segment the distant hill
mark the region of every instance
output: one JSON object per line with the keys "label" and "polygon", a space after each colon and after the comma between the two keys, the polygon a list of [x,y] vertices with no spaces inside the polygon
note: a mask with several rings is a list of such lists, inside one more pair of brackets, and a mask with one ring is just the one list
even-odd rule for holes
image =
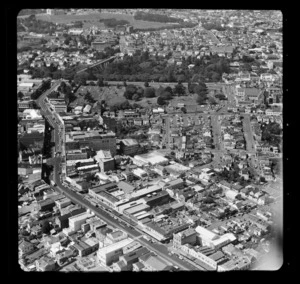
{"label": "distant hill", "polygon": [[39,14],[41,13],[45,13],[46,11],[46,9],[22,9],[18,14],[18,16],[31,15]]}

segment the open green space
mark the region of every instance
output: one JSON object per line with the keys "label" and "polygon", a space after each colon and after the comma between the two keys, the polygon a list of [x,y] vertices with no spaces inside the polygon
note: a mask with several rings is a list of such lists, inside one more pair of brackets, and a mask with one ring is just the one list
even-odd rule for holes
{"label": "open green space", "polygon": [[77,91],[76,93],[77,99],[72,102],[71,106],[83,104],[84,100],[84,95],[88,92],[90,93],[93,98],[97,101],[101,102],[101,100],[105,100],[108,106],[112,106],[112,105],[125,102],[126,100],[123,95],[123,94],[125,90],[123,86],[119,88],[115,86],[108,87],[88,86],[81,86]]}

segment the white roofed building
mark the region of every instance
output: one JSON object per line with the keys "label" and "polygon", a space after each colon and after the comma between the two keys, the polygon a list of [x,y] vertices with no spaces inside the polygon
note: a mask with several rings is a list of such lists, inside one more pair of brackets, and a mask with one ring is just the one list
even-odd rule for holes
{"label": "white roofed building", "polygon": [[123,255],[123,248],[127,246],[134,241],[130,238],[127,238],[115,243],[98,249],[97,256],[100,263],[105,266],[110,265],[114,262],[118,261],[120,256]]}

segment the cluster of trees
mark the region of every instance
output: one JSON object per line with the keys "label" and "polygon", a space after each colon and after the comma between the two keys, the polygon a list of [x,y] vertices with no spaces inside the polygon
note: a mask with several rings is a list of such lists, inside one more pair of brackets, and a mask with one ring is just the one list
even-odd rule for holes
{"label": "cluster of trees", "polygon": [[217,23],[208,22],[210,23],[206,22],[203,22],[202,25],[202,27],[208,30],[212,30],[213,29],[219,31],[225,31],[226,29],[226,28],[221,26],[221,24],[216,22]]}
{"label": "cluster of trees", "polygon": [[58,88],[58,91],[65,95],[64,96],[64,97],[66,104],[68,104],[72,102],[76,99],[76,97],[72,90],[72,86],[71,85],[66,83],[63,80]]}
{"label": "cluster of trees", "polygon": [[38,99],[43,92],[44,92],[51,87],[51,80],[44,80],[39,88],[34,91],[31,95],[31,99],[34,100]]}
{"label": "cluster of trees", "polygon": [[48,67],[45,65],[40,67],[36,67],[29,69],[29,74],[33,75],[32,76],[32,78],[49,78],[58,79],[62,77],[62,71],[60,70],[58,70],[58,65],[56,66],[52,64]]}
{"label": "cluster of trees", "polygon": [[96,101],[90,93],[88,90],[87,92],[84,96],[84,98],[88,103],[93,104],[96,102]]}
{"label": "cluster of trees", "polygon": [[[187,81],[197,74],[201,76],[203,80],[207,78],[210,81],[216,82],[220,80],[223,73],[229,73],[230,69],[228,59],[221,58],[216,55],[199,59],[190,57],[182,59],[182,65],[180,66],[173,64],[168,64],[167,59],[159,56],[150,57],[148,52],[137,52],[132,56],[124,56],[124,60],[110,63],[102,74],[105,80],[118,81],[147,81],[172,82]],[[188,66],[192,64],[196,65],[191,70]],[[92,72],[97,73],[97,70],[92,70]]]}
{"label": "cluster of trees", "polygon": [[22,100],[24,96],[23,92],[19,91],[17,94],[18,99],[21,100]]}
{"label": "cluster of trees", "polygon": [[109,28],[114,28],[119,25],[124,25],[131,24],[126,20],[118,20],[114,18],[110,18],[106,19],[101,19],[98,21],[104,23],[105,26]]}
{"label": "cluster of trees", "polygon": [[195,81],[193,82],[189,82],[188,84],[188,88],[190,93],[194,93],[198,95],[197,99],[197,103],[201,105],[205,104],[207,99],[208,99],[207,94],[208,94],[208,90],[206,84],[200,81],[198,81],[196,85]]}
{"label": "cluster of trees", "polygon": [[134,32],[138,32],[140,31],[144,32],[149,31],[149,32],[153,31],[166,30],[170,30],[184,28],[192,28],[198,25],[198,23],[188,22],[180,22],[182,23],[170,24],[168,26],[164,26],[155,28],[137,29],[139,28],[134,29]]}
{"label": "cluster of trees", "polygon": [[270,143],[271,145],[278,146],[281,142],[281,138],[280,136],[282,132],[282,129],[281,129],[279,124],[275,122],[271,123],[262,125],[262,141],[266,141]]}
{"label": "cluster of trees", "polygon": [[170,17],[166,15],[155,14],[142,12],[138,11],[140,12],[135,13],[134,18],[135,20],[139,20],[155,22],[167,23],[168,22],[175,23],[179,23],[183,22],[183,20],[178,18]]}
{"label": "cluster of trees", "polygon": [[76,21],[72,22],[72,28],[83,28],[83,22],[81,21]]}
{"label": "cluster of trees", "polygon": [[272,172],[276,175],[280,175],[281,171],[282,171],[281,166],[282,168],[282,160],[280,159],[272,159],[271,162],[271,166]]}
{"label": "cluster of trees", "polygon": [[152,87],[150,87],[148,82],[145,82],[145,88],[144,88],[140,86],[136,86],[132,84],[126,85],[124,96],[126,99],[131,100],[137,101],[141,99],[143,97],[148,98],[152,98],[157,97],[157,104],[160,105],[165,105],[168,101],[172,99],[174,95],[181,96],[186,94],[186,89],[182,83],[180,82],[176,85],[175,85],[173,89],[169,86],[165,87],[165,88],[161,86],[160,87],[156,89]]}
{"label": "cluster of trees", "polygon": [[153,88],[148,88],[150,87],[145,88],[145,90],[140,86],[137,87],[137,86],[130,84],[131,85],[126,85],[124,94],[123,94],[126,99],[131,100],[137,101],[141,99],[144,95],[146,97],[151,97],[155,96],[155,92]]}
{"label": "cluster of trees", "polygon": [[[43,78],[50,77],[54,79],[58,79],[63,78],[67,80],[74,80],[78,83],[85,85],[87,80],[95,80],[101,76],[104,80],[111,81],[138,81],[143,82],[147,81],[170,82],[182,82],[191,80],[198,81],[206,81],[218,82],[224,72],[229,74],[229,63],[228,59],[218,57],[217,55],[207,56],[200,59],[189,57],[186,59],[182,58],[182,65],[168,64],[167,59],[159,56],[154,57],[150,57],[148,51],[144,52],[137,52],[132,56],[124,56],[124,60],[114,62],[110,64],[102,71],[96,68],[77,74],[75,73],[81,68],[80,66],[68,67],[62,71],[57,69],[57,66],[51,65],[49,67],[43,66],[42,67],[30,68],[30,62],[22,67],[30,69],[30,74],[35,78]],[[99,59],[110,57],[120,50],[107,47],[103,52],[97,52]],[[195,64],[194,68],[190,69],[187,67],[191,64]]]}
{"label": "cluster of trees", "polygon": [[63,33],[64,39],[65,37],[64,44],[69,45],[71,43],[76,46],[79,42],[85,45],[89,45],[90,46],[92,41],[93,41],[95,37],[90,35],[87,35],[86,37],[82,35],[76,36],[65,33],[64,35]]}
{"label": "cluster of trees", "polygon": [[168,86],[164,88],[161,85],[156,91],[157,100],[157,104],[162,106],[163,105],[167,104],[167,102],[173,98],[173,93],[174,95],[173,89],[169,86]]}
{"label": "cluster of trees", "polygon": [[129,100],[124,100],[126,101],[115,103],[114,105],[110,106],[110,111],[124,110],[128,109],[132,109],[132,105],[127,101]]}
{"label": "cluster of trees", "polygon": [[[239,175],[240,170],[235,162],[234,165],[232,168],[233,169],[227,170],[225,167],[224,170],[222,172],[218,173],[218,177],[222,179],[224,179],[229,182],[238,182],[243,186],[247,185],[250,182],[247,182],[244,178]],[[250,171],[249,174],[250,179],[254,177],[253,176]]]}
{"label": "cluster of trees", "polygon": [[[100,75],[98,70],[96,69],[91,70],[77,74],[76,73],[78,70],[84,68],[79,65],[70,67],[66,67],[63,71],[58,69],[58,65],[51,64],[48,68],[46,65],[39,67],[34,68],[30,67],[31,60],[19,67],[23,69],[28,69],[30,70],[29,74],[31,74],[33,78],[47,78],[49,77],[55,79],[59,79],[63,78],[69,81],[74,80],[76,84],[80,84],[85,85],[87,80],[96,80]],[[112,56],[120,50],[107,47],[104,52],[100,52],[102,58],[107,58]],[[73,50],[77,51],[78,49]],[[67,66],[67,63],[64,64]]]}

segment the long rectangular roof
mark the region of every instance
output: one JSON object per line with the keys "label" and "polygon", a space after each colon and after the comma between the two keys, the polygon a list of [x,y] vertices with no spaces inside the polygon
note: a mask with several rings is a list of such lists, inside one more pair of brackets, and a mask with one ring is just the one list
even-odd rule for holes
{"label": "long rectangular roof", "polygon": [[195,229],[196,231],[200,236],[205,238],[208,239],[212,240],[216,238],[217,236],[216,234],[212,232],[201,226],[197,226]]}
{"label": "long rectangular roof", "polygon": [[114,243],[105,247],[101,248],[99,248],[98,253],[103,254],[101,253],[106,254],[115,251],[124,247],[130,244],[130,243],[134,241],[130,238],[126,238],[116,243]]}
{"label": "long rectangular roof", "polygon": [[162,189],[162,187],[158,185],[152,185],[152,186],[144,188],[140,190],[133,192],[133,195],[132,193],[131,198],[134,198],[141,197],[148,194],[154,192],[163,190]]}
{"label": "long rectangular roof", "polygon": [[127,209],[125,211],[129,214],[133,214],[139,211],[142,211],[149,208],[149,205],[145,204],[141,204]]}

